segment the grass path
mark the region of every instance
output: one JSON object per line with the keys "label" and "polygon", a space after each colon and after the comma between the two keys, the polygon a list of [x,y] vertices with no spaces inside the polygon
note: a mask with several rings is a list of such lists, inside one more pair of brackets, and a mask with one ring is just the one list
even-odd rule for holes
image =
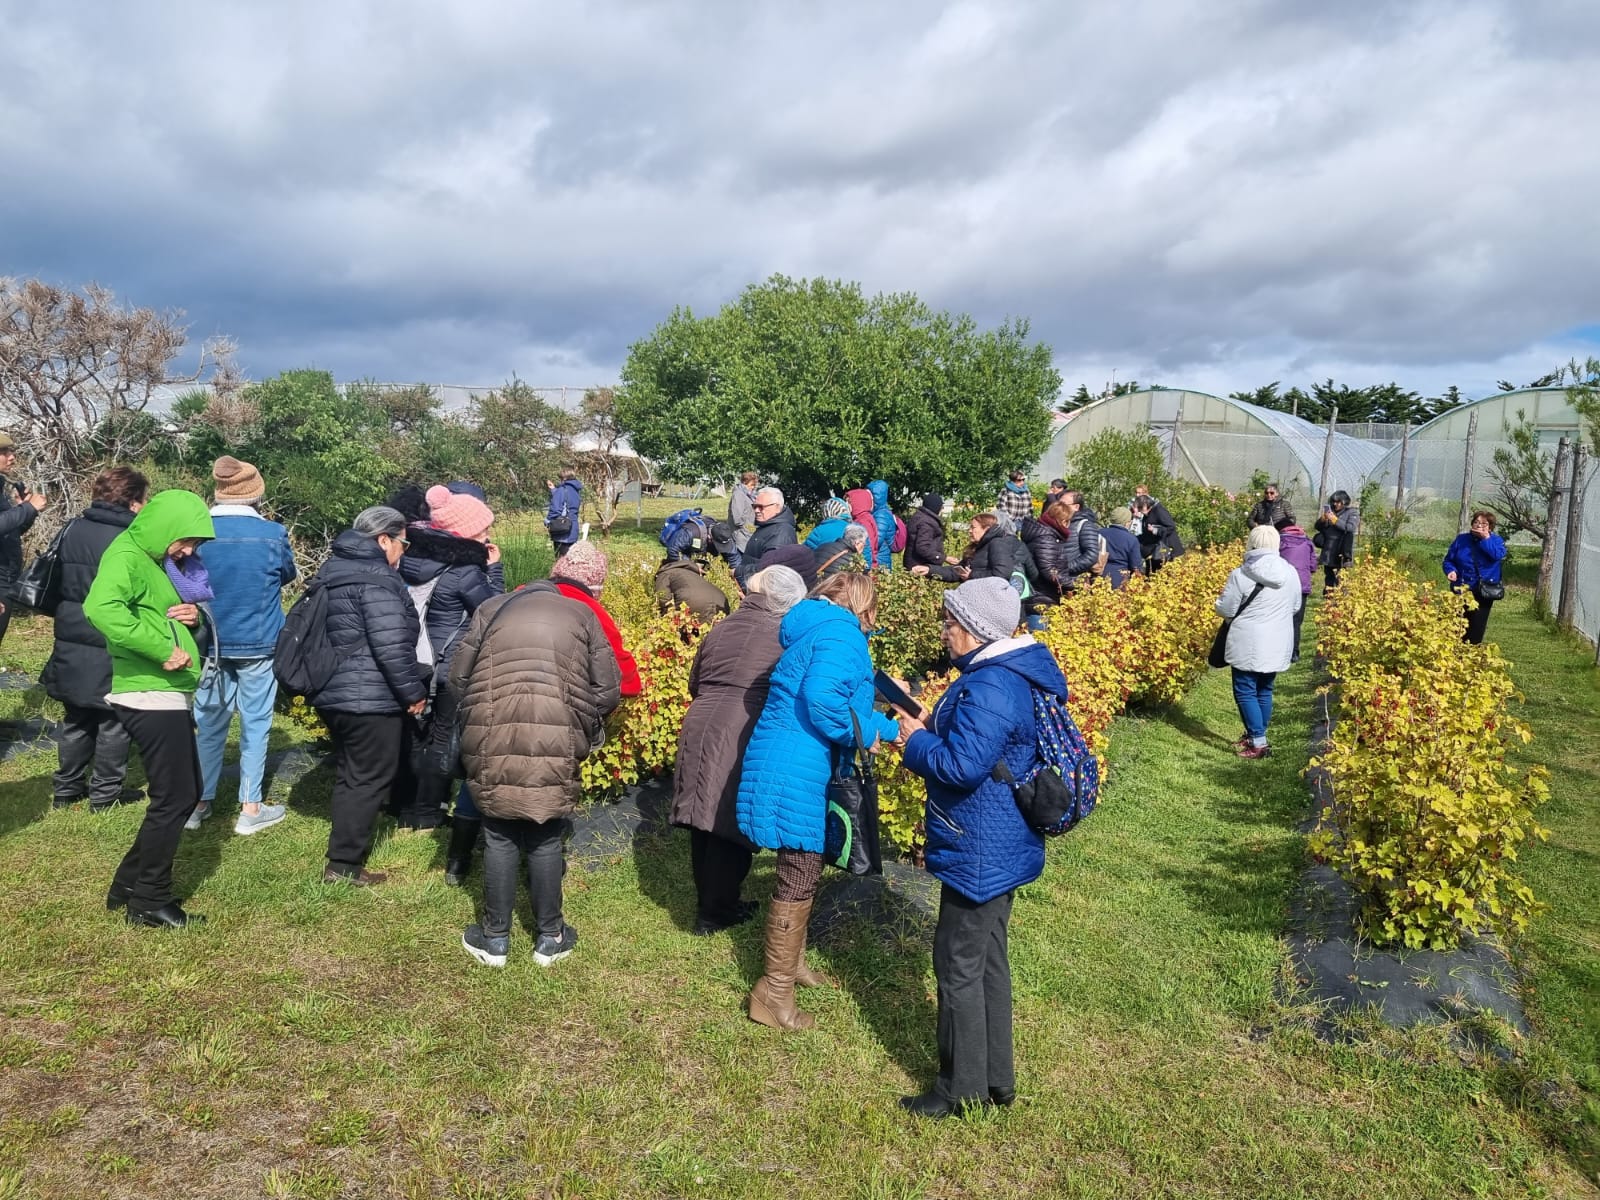
{"label": "grass path", "polygon": [[[740,1003],[760,964],[758,929],[702,941],[686,934],[693,899],[683,838],[646,839],[602,870],[568,875],[568,916],[583,934],[577,955],[547,972],[533,966],[523,920],[505,972],[478,968],[457,945],[474,897],[442,886],[440,841],[415,835],[386,838],[374,858],[394,881],[367,894],[316,883],[326,825],[327,775],[314,772],[295,787],[291,820],[268,835],[238,840],[225,819],[184,840],[177,877],[212,922],[202,931],[169,936],[124,928],[99,907],[105,884],[139,814],[48,813],[49,757],[35,753],[0,765],[0,877],[9,880],[0,931],[0,1197],[199,1197],[826,1196],[830,1197],[1125,1196],[1377,1197],[1595,1195],[1595,1190],[1490,1073],[1460,1058],[1441,1033],[1366,1036],[1331,1047],[1312,1038],[1304,1013],[1278,1000],[1284,899],[1302,864],[1303,767],[1311,701],[1303,668],[1283,677],[1271,760],[1244,764],[1226,750],[1238,727],[1224,673],[1212,672],[1180,710],[1121,719],[1103,809],[1081,830],[1051,846],[1047,876],[1020,894],[1012,924],[1021,1100],[1016,1109],[964,1122],[921,1123],[899,1113],[894,1098],[924,1084],[935,1068],[928,932],[911,921],[898,941],[853,928],[813,955],[841,985],[805,996],[819,1029],[785,1037],[748,1023]],[[1550,1041],[1562,1062],[1593,1046],[1593,986],[1563,965],[1566,943],[1593,938],[1593,924],[1552,920],[1536,941],[1539,1021],[1590,1025]],[[1580,872],[1593,845],[1575,843],[1529,865],[1541,873]],[[763,897],[773,886],[770,856],[752,880]]]}

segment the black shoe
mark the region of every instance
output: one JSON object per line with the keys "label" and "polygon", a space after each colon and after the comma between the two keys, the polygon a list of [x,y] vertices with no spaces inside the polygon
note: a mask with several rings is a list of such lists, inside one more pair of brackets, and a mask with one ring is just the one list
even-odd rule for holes
{"label": "black shoe", "polygon": [[108,911],[116,911],[126,908],[129,902],[129,894],[113,885],[106,895],[105,905]]}
{"label": "black shoe", "polygon": [[1016,1091],[1014,1087],[1006,1088],[999,1088],[991,1087],[988,1091],[990,1102],[999,1107],[1009,1107],[1014,1104],[1016,1097]]}
{"label": "black shoe", "polygon": [[142,802],[145,798],[145,794],[137,789],[128,789],[124,788],[113,800],[97,803],[91,801],[90,812],[99,813],[107,812],[122,806]]}
{"label": "black shoe", "polygon": [[69,808],[84,798],[80,796],[78,797],[53,797],[51,806],[53,810],[61,810]]}
{"label": "black shoe", "polygon": [[445,881],[448,886],[461,887],[471,870],[474,852],[482,822],[477,819],[457,816],[451,820],[451,835],[446,858]]}
{"label": "black shoe", "polygon": [[757,901],[742,901],[737,905],[736,914],[732,919],[716,919],[704,917],[698,917],[691,931],[693,936],[701,937],[710,936],[745,923],[752,919],[760,909]]}
{"label": "black shoe", "polygon": [[188,913],[175,901],[151,911],[138,911],[130,909],[126,915],[126,922],[131,925],[161,928],[182,928],[186,926],[202,923],[207,919],[201,915]]}
{"label": "black shoe", "polygon": [[935,1091],[930,1091],[920,1095],[901,1097],[899,1102],[902,1108],[913,1114],[931,1119],[943,1119],[955,1114],[956,1110],[955,1106]]}

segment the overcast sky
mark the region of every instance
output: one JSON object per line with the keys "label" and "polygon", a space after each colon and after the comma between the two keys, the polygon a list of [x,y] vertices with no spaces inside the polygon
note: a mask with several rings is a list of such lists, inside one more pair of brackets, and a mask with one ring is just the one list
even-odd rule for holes
{"label": "overcast sky", "polygon": [[1053,349],[1067,387],[1130,378],[1218,391],[1327,377],[1483,394],[1501,377],[1521,383],[1574,354],[1600,353],[1599,3],[1589,0],[1446,1],[1206,0],[1004,3],[412,3],[29,3],[0,1],[0,273],[104,284],[129,303],[185,309],[192,337],[233,334],[251,378],[310,364],[349,378],[492,385],[514,374],[535,385],[612,382],[629,346],[682,303],[708,313],[772,272],[858,279],[869,292],[906,290],[987,324],[1020,314]]}

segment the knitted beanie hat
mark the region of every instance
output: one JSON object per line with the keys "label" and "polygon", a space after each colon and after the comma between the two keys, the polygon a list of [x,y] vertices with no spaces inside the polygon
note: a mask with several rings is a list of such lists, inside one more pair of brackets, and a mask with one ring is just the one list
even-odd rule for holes
{"label": "knitted beanie hat", "polygon": [[428,489],[426,496],[431,515],[430,524],[432,528],[464,538],[475,539],[485,534],[494,521],[494,514],[484,502],[470,495],[453,493],[444,485],[436,485]]}
{"label": "knitted beanie hat", "polygon": [[822,509],[824,520],[845,519],[851,515],[849,504],[841,498],[831,497],[824,502]]}
{"label": "knitted beanie hat", "polygon": [[808,589],[815,586],[817,582],[818,563],[814,551],[803,545],[789,545],[770,550],[762,556],[757,565],[760,570],[776,565],[788,567],[800,575]]}
{"label": "knitted beanie hat", "polygon": [[1021,618],[1021,602],[1019,594],[1007,580],[992,577],[966,581],[953,590],[946,591],[943,598],[944,607],[964,628],[985,643],[1012,637]]}
{"label": "knitted beanie hat", "polygon": [[263,480],[255,466],[224,454],[215,461],[212,472],[215,485],[215,498],[218,503],[254,503],[264,498],[265,490]]}
{"label": "knitted beanie hat", "polygon": [[552,569],[552,579],[570,582],[583,587],[592,595],[597,596],[603,587],[608,573],[608,562],[605,553],[592,542],[581,540],[574,544]]}

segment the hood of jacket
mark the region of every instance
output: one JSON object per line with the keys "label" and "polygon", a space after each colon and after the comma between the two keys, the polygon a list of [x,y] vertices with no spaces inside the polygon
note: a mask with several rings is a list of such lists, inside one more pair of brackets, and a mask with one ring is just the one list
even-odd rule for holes
{"label": "hood of jacket", "polygon": [[1298,583],[1298,575],[1276,550],[1258,549],[1247,552],[1242,565],[1244,575],[1254,583],[1270,588],[1279,588],[1291,581]]}
{"label": "hood of jacket", "polygon": [[850,506],[852,516],[858,518],[870,515],[874,507],[874,498],[872,492],[864,488],[857,488],[847,492],[845,498]]}
{"label": "hood of jacket", "polygon": [[944,504],[944,498],[939,493],[925,493],[922,499],[922,510],[937,518],[942,519]]}
{"label": "hood of jacket", "polygon": [[1098,527],[1100,523],[1097,515],[1086,503],[1074,514],[1069,527],[1074,529],[1078,527],[1085,521],[1093,521]]}
{"label": "hood of jacket", "polygon": [[386,567],[389,565],[383,548],[379,546],[375,537],[370,537],[352,529],[343,531],[336,536],[330,548],[333,558],[357,562],[377,562]]}
{"label": "hood of jacket", "polygon": [[964,673],[985,669],[1005,669],[1019,675],[1031,686],[1065,700],[1068,693],[1066,680],[1056,659],[1045,646],[1028,634],[988,643],[954,664]]}
{"label": "hood of jacket", "polygon": [[685,571],[704,578],[705,572],[705,566],[697,559],[682,557],[669,557],[658,568],[656,572],[656,578],[660,578],[670,572],[679,571]]}
{"label": "hood of jacket", "polygon": [[94,501],[80,514],[84,520],[120,529],[126,529],[131,523],[136,515],[131,509],[103,501]]}
{"label": "hood of jacket", "polygon": [[161,562],[172,542],[188,538],[214,539],[215,531],[208,507],[200,497],[191,492],[174,489],[158,493],[137,513],[127,529],[127,535],[134,544],[154,561]]}
{"label": "hood of jacket", "polygon": [[869,482],[867,489],[873,501],[874,509],[888,509],[889,487],[886,481],[880,479]]}
{"label": "hood of jacket", "polygon": [[475,566],[486,568],[488,564],[488,552],[487,545],[474,539],[464,538],[425,526],[411,525],[405,534],[409,542],[402,563],[415,559],[436,561],[444,567],[461,566]]}
{"label": "hood of jacket", "polygon": [[821,599],[807,599],[801,601],[785,615],[780,625],[779,636],[780,645],[787,649],[831,624],[842,624],[859,631],[861,623],[854,613],[829,601]]}

